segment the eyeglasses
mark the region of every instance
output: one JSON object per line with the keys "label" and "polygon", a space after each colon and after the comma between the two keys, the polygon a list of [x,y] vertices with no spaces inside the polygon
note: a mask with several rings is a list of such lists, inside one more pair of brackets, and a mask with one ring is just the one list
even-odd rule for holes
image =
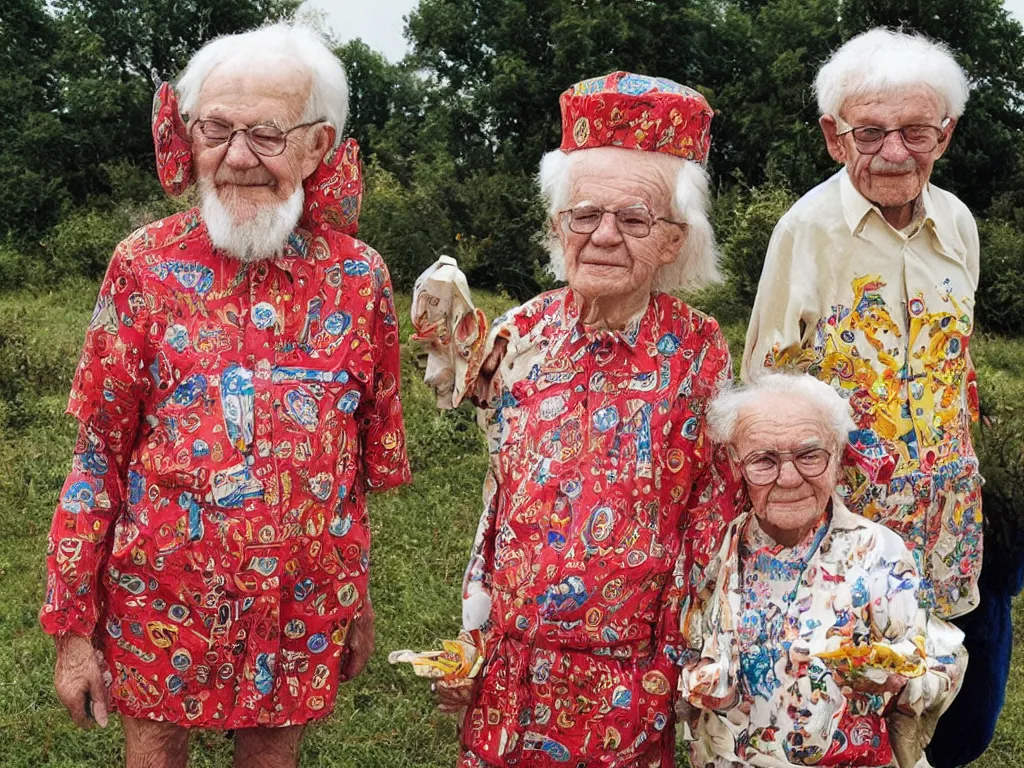
{"label": "eyeglasses", "polygon": [[615,217],[616,227],[621,234],[640,239],[649,236],[653,227],[657,222],[662,221],[680,226],[686,225],[663,217],[657,217],[645,206],[640,204],[615,210],[611,210],[588,204],[583,204],[558,212],[563,219],[568,219],[568,226],[571,231],[578,234],[591,234],[598,229],[605,214],[610,214]]}
{"label": "eyeglasses", "polygon": [[285,131],[268,124],[260,124],[234,129],[228,124],[214,119],[198,120],[193,127],[198,129],[207,147],[216,147],[226,143],[229,144],[237,133],[243,133],[248,147],[258,156],[273,157],[282,154],[286,147],[289,134],[301,128],[309,127],[325,121],[321,119],[297,125]]}
{"label": "eyeglasses", "polygon": [[865,126],[847,127],[836,135],[842,136],[852,133],[856,147],[863,154],[877,154],[881,149],[887,136],[891,133],[896,132],[900,133],[903,143],[910,152],[929,152],[935,149],[951,121],[949,117],[945,117],[940,126],[924,125],[910,125],[892,129],[885,129],[875,126]]}
{"label": "eyeglasses", "polygon": [[784,461],[791,461],[799,474],[806,480],[816,478],[825,472],[831,460],[831,452],[823,448],[812,447],[795,451],[778,452],[772,450],[756,451],[741,459],[737,458],[734,451],[733,456],[739,464],[742,474],[749,484],[756,486],[766,486],[778,481]]}

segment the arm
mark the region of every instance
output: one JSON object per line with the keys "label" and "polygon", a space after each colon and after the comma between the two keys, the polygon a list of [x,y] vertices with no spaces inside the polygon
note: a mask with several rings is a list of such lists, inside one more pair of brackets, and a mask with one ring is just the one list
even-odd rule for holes
{"label": "arm", "polygon": [[[674,570],[673,577],[667,588],[658,640],[661,655],[683,666],[681,685],[685,697],[694,692],[693,704],[706,693],[709,706],[713,697],[720,706],[735,694],[734,682],[714,675],[714,681],[705,676],[706,659],[699,658],[704,638],[703,613],[712,601],[712,592],[723,564],[722,548],[726,528],[742,508],[744,497],[741,483],[732,471],[725,452],[711,442],[704,417],[708,405],[716,393],[731,380],[731,360],[726,342],[715,322],[709,319],[710,334],[700,374],[703,386],[694,385],[694,393],[686,397],[677,396],[678,416],[674,423],[681,426],[696,416],[699,424],[696,436],[684,436],[680,430],[672,439],[668,449],[679,448],[690,454],[696,472],[684,502],[686,509],[680,517],[682,545]],[[693,691],[691,684],[698,686],[702,692]]]}
{"label": "arm", "polygon": [[402,407],[399,393],[400,371],[400,350],[397,318],[394,307],[391,281],[386,267],[378,254],[373,252],[372,271],[375,277],[373,323],[371,334],[373,347],[376,353],[372,386],[372,397],[360,403],[358,415],[362,440],[362,457],[364,476],[367,488],[374,491],[382,491],[411,482],[411,473],[406,452],[406,443]]}
{"label": "arm", "polygon": [[[149,391],[149,380],[144,371],[147,312],[144,295],[133,272],[124,243],[115,252],[100,292],[75,375],[67,412],[78,419],[79,429],[70,473],[64,484],[51,526],[47,556],[47,590],[39,618],[44,631],[54,636],[57,648],[55,683],[57,694],[78,727],[89,727],[91,718],[105,727],[107,693],[91,641],[101,614],[98,582],[110,548],[113,526],[124,508],[126,467],[136,439],[142,405]],[[87,707],[88,697],[92,699],[92,712]]]}
{"label": "arm", "polygon": [[808,272],[813,265],[796,263],[794,236],[784,217],[776,226],[769,244],[747,332],[741,366],[741,379],[746,382],[757,376],[760,369],[798,364],[802,343],[808,323],[805,306],[811,306],[814,278]]}
{"label": "arm", "polygon": [[45,632],[54,636],[72,634],[91,637],[101,612],[97,592],[98,576],[109,549],[112,526],[120,514],[125,500],[126,469],[138,430],[142,405],[151,384],[144,370],[145,333],[147,324],[145,301],[123,245],[116,250],[102,286],[75,375],[67,412],[79,420],[79,431],[70,473],[66,480],[52,521],[47,557],[47,592],[39,618]]}

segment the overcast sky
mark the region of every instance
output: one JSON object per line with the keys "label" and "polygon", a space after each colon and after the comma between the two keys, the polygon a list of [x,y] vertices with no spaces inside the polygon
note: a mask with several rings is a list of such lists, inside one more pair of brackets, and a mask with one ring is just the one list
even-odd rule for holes
{"label": "overcast sky", "polygon": [[[379,51],[392,62],[397,62],[407,51],[407,44],[403,36],[404,18],[417,4],[417,0],[306,0],[303,7],[310,7],[323,11],[326,20],[340,43],[359,37],[372,48]],[[1004,0],[1006,7],[1019,19],[1024,21],[1024,0]],[[492,0],[499,3],[503,0]]]}

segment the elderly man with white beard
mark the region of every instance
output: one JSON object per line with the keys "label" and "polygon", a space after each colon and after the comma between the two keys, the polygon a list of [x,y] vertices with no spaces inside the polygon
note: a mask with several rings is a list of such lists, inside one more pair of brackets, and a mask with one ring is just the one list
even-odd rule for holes
{"label": "elderly man with white beard", "polygon": [[378,253],[344,232],[358,208],[345,195],[355,164],[338,153],[348,105],[344,69],[316,35],[284,23],[213,41],[197,53],[178,82],[184,122],[169,86],[161,88],[155,126],[159,172],[167,189],[179,192],[194,179],[202,192],[200,206],[141,228],[116,248],[89,327],[67,410],[80,422],[73,464],[54,516],[47,562],[47,592],[40,620],[57,644],[55,686],[77,725],[105,724],[110,707],[121,715],[128,767],[185,766],[190,728],[234,730],[236,766],[294,767],[305,724],[331,713],[340,683],[360,673],[373,649],[373,615],[368,590],[367,490],[384,490],[410,480],[398,388],[398,329],[387,270]]}

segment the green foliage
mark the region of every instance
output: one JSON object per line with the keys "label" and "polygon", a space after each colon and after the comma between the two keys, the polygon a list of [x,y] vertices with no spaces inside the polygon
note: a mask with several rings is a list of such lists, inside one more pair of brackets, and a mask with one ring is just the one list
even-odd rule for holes
{"label": "green foliage", "polygon": [[979,286],[976,295],[975,313],[980,325],[989,330],[1020,335],[1024,332],[1024,229],[1012,224],[996,220],[979,221],[979,234],[981,241],[981,257]]}
{"label": "green foliage", "polygon": [[761,187],[722,196],[716,204],[714,219],[720,239],[723,266],[728,276],[728,282],[739,302],[746,307],[752,306],[760,278],[769,241],[775,225],[796,200],[794,193],[787,188],[771,182]]}

